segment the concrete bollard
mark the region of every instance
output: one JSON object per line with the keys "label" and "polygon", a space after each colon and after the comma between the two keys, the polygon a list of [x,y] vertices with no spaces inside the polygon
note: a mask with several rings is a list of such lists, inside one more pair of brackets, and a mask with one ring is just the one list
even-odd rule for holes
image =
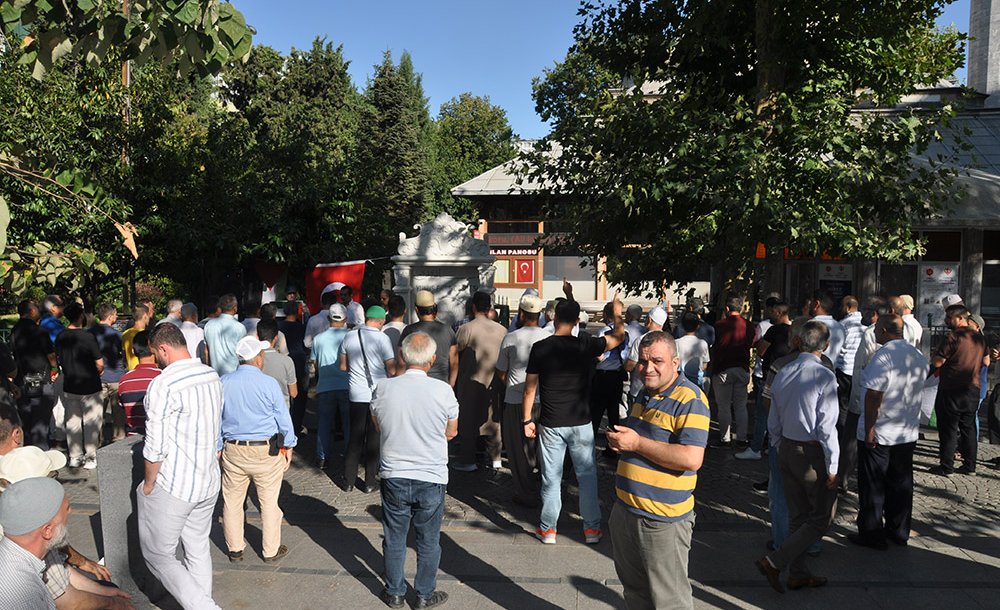
{"label": "concrete bollard", "polygon": [[131,436],[98,449],[97,469],[101,524],[105,564],[112,573],[116,584],[131,595],[136,608],[153,606],[144,603],[146,597],[153,600],[159,599],[165,592],[156,578],[152,576],[144,562],[139,544],[135,489],[144,476],[143,448],[144,436]]}

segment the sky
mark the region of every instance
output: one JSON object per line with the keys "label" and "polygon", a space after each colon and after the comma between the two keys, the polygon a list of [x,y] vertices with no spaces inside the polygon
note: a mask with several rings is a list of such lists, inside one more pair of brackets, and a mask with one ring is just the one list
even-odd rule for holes
{"label": "sky", "polygon": [[[421,73],[431,112],[435,117],[441,104],[464,92],[489,97],[491,102],[504,108],[515,133],[524,138],[542,138],[549,130],[536,114],[531,96],[531,80],[565,56],[573,41],[573,26],[577,24],[579,3],[573,0],[505,0],[499,3],[482,0],[294,0],[278,3],[271,0],[232,0],[257,32],[254,41],[287,53],[291,48],[308,49],[317,35],[343,47],[355,84],[362,90],[385,51],[391,51],[396,60],[404,49],[411,54],[415,69]],[[947,7],[938,24],[953,24],[961,31],[968,32],[969,0],[958,0]],[[957,75],[963,83],[966,75],[963,68]]]}

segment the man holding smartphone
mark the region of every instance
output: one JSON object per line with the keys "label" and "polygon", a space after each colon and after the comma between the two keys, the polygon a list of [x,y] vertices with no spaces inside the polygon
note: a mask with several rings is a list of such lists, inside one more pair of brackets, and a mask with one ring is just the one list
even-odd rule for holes
{"label": "man holding smartphone", "polygon": [[607,434],[609,448],[621,453],[616,476],[616,501],[610,519],[615,569],[623,585],[626,604],[630,610],[670,607],[691,609],[693,602],[687,567],[694,520],[694,490],[708,440],[710,413],[705,393],[678,371],[680,363],[673,336],[663,331],[652,331],[643,336],[639,343],[637,367],[644,386],[624,423],[614,426]]}

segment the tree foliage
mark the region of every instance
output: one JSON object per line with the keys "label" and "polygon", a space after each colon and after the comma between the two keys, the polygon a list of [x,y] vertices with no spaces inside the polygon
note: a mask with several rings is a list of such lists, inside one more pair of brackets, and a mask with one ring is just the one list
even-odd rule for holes
{"label": "tree foliage", "polygon": [[436,122],[436,135],[435,150],[438,161],[435,166],[434,191],[437,195],[435,202],[435,212],[448,212],[455,218],[467,221],[475,221],[476,208],[468,199],[453,197],[450,193],[451,188],[513,158],[516,153],[513,143],[515,138],[503,108],[492,104],[488,97],[479,97],[467,92],[442,104]]}
{"label": "tree foliage", "polygon": [[645,280],[689,281],[701,262],[717,263],[734,276],[746,270],[758,241],[774,252],[786,247],[805,253],[834,252],[848,256],[898,259],[915,255],[920,247],[910,232],[911,223],[936,213],[950,200],[953,168],[919,159],[939,126],[954,110],[949,107],[858,113],[861,105],[890,108],[918,84],[936,83],[962,64],[964,36],[934,28],[943,2],[930,0],[879,2],[860,0],[657,1],[625,0],[619,3],[585,4],[568,58],[535,83],[538,112],[553,124],[552,134],[524,159],[534,167],[530,175],[548,183],[548,212],[572,223],[574,243],[593,256],[608,256],[609,277],[637,289]]}
{"label": "tree foliage", "polygon": [[168,63],[177,60],[176,66],[182,75],[194,71],[202,75],[217,74],[229,61],[245,59],[251,50],[252,34],[242,14],[230,3],[217,0],[124,0],[77,0],[70,2],[55,0],[0,0],[1,33],[9,40],[21,42],[25,52],[20,62],[32,66],[33,77],[40,79],[60,61],[81,61],[95,67],[111,54],[123,60],[136,60],[139,64],[155,59]]}

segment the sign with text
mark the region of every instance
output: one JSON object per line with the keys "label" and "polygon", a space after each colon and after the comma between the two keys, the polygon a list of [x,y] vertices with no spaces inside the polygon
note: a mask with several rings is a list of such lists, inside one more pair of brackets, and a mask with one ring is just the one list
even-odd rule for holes
{"label": "sign with text", "polygon": [[945,322],[944,308],[942,300],[946,296],[959,293],[958,264],[925,264],[920,266],[920,290],[919,299],[914,314],[922,325],[935,326],[942,326]]}
{"label": "sign with text", "polygon": [[534,257],[538,255],[538,249],[530,247],[490,247],[490,255],[500,257],[523,257],[527,256]]}
{"label": "sign with text", "polygon": [[835,308],[839,308],[843,297],[851,294],[853,286],[853,265],[830,262],[818,263],[817,278],[818,287],[829,294],[833,300]]}

